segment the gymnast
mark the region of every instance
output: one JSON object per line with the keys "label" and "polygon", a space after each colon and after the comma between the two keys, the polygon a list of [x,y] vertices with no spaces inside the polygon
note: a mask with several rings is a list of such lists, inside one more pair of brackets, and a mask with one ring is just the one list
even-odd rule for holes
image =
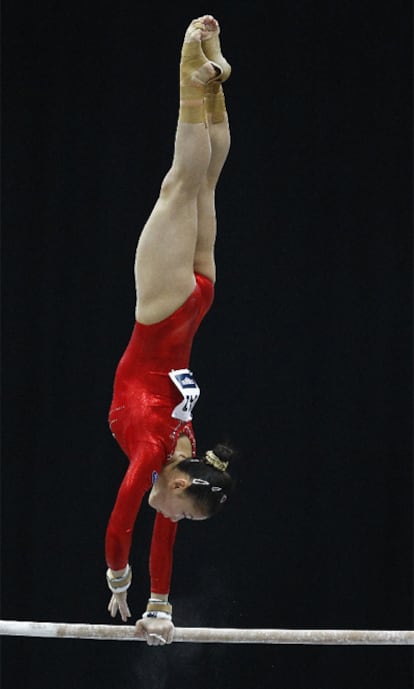
{"label": "gymnast", "polygon": [[216,233],[215,188],[230,148],[230,136],[222,83],[230,76],[231,69],[221,52],[218,23],[210,14],[191,21],[185,34],[180,63],[180,104],[172,165],[162,183],[159,197],[140,235],[135,258],[136,309],[134,331],[116,371],[109,420],[111,432],[128,458],[129,465],[119,490],[106,532],[107,583],[112,594],[108,609],[113,618],[118,612],[125,623],[131,615],[126,596],[132,579],[129,556],[134,525],[144,494],[149,491],[149,505],[156,510],[150,553],[150,597],[145,612],[136,627],[150,645],[163,645],[173,640],[172,607],[168,600],[172,569],[173,547],[180,519],[201,520],[211,517],[223,507],[231,491],[232,481],[227,469],[233,451],[226,445],[218,445],[201,456],[197,454],[192,424],[192,412],[200,391],[189,366],[193,338],[213,299],[215,276],[214,248]]}

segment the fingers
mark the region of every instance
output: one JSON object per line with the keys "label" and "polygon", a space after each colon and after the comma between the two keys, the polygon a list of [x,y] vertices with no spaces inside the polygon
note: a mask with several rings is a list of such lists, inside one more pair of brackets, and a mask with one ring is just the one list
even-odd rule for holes
{"label": "fingers", "polygon": [[116,600],[115,595],[112,595],[108,607],[108,611],[113,618],[115,617],[117,612],[118,606]]}
{"label": "fingers", "polygon": [[119,610],[122,620],[125,622],[131,617],[131,613],[129,609],[129,607],[126,601],[123,601],[123,602],[119,604]]}
{"label": "fingers", "polygon": [[140,637],[144,638],[148,645],[153,646],[164,646],[172,643],[174,634],[174,626],[171,621],[150,619],[142,619],[137,621],[136,626],[137,631]]}
{"label": "fingers", "polygon": [[113,594],[111,598],[108,606],[108,610],[112,618],[115,618],[118,611],[124,623],[131,617],[131,613],[127,602],[125,594]]}
{"label": "fingers", "polygon": [[147,637],[147,643],[150,645],[163,645],[167,643],[165,639],[160,635],[155,633],[149,633]]}

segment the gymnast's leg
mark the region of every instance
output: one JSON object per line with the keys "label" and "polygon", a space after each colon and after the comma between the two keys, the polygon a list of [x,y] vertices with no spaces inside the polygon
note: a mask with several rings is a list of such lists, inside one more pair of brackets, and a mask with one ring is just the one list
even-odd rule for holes
{"label": "gymnast's leg", "polygon": [[136,318],[143,323],[154,323],[168,316],[185,301],[195,287],[194,262],[198,232],[198,198],[210,167],[212,150],[205,108],[205,85],[217,76],[217,71],[204,54],[201,42],[208,34],[201,20],[193,20],[187,30],[183,44],[180,71],[180,106],[172,165],[162,184],[159,197],[139,239],[136,255],[135,270],[137,295]]}
{"label": "gymnast's leg", "polygon": [[207,58],[220,67],[221,73],[217,80],[209,83],[205,88],[206,100],[206,108],[211,148],[211,154],[210,163],[206,173],[202,180],[197,200],[198,220],[198,226],[196,246],[194,260],[194,270],[210,278],[214,283],[216,274],[214,256],[214,248],[216,232],[215,189],[230,148],[230,135],[229,126],[222,83],[230,76],[231,70],[230,66],[221,53],[218,22],[210,15],[206,15],[202,20],[208,32],[202,43],[202,49]]}

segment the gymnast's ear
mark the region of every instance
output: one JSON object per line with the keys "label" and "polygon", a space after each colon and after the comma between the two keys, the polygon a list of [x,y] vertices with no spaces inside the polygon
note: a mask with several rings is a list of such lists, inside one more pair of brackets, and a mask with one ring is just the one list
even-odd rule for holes
{"label": "gymnast's ear", "polygon": [[171,478],[169,482],[169,487],[173,490],[175,490],[179,492],[185,490],[191,483],[191,482],[190,478],[184,475],[180,476],[176,476]]}

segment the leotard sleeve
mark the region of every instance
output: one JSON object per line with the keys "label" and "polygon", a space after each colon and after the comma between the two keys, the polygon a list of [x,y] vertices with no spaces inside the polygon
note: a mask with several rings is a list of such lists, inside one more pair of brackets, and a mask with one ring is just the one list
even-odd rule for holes
{"label": "leotard sleeve", "polygon": [[[151,472],[148,468],[148,458],[151,458],[150,467],[160,463],[165,456],[161,448],[154,444],[148,442],[140,444],[140,455],[133,458],[121,484],[106,532],[106,559],[108,567],[116,571],[124,569],[129,561],[129,557],[134,526],[144,496],[151,486]],[[168,594],[170,589],[173,557],[173,551],[177,528],[177,524],[157,513],[154,524],[150,554],[150,565],[151,591],[162,594]]]}
{"label": "leotard sleeve", "polygon": [[173,551],[177,529],[177,524],[168,519],[163,517],[162,513],[157,513],[154,524],[151,546],[150,557],[150,564],[151,592],[161,594],[168,594],[170,590],[173,560]]}
{"label": "leotard sleeve", "polygon": [[141,442],[130,461],[128,469],[120,486],[114,507],[111,514],[106,531],[105,548],[107,566],[114,570],[121,570],[128,564],[134,527],[138,512],[145,494],[151,487],[152,468],[161,466],[164,456],[162,447],[150,442]]}

